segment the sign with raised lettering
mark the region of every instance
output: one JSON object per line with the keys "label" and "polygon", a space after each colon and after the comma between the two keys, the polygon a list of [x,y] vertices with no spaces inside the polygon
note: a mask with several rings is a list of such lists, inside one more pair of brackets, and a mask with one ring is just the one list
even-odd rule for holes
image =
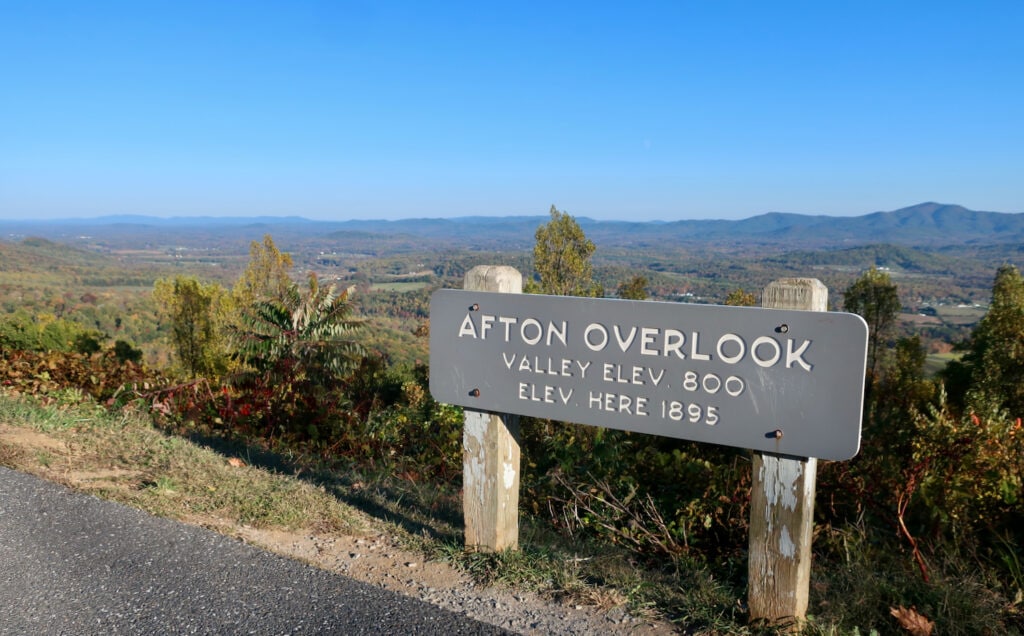
{"label": "sign with raised lettering", "polygon": [[430,314],[430,390],[436,400],[477,410],[533,416],[804,457],[840,460],[852,458],[859,450],[867,344],[867,324],[855,314],[450,290],[440,290],[432,296]]}

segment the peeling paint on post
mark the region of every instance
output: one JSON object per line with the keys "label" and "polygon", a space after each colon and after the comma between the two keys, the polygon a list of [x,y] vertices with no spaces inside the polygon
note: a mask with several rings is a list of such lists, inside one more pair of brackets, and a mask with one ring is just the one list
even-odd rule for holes
{"label": "peeling paint on post", "polygon": [[[754,451],[752,461],[751,515],[748,564],[749,585],[748,602],[750,621],[799,630],[805,618],[808,604],[813,516],[817,462],[816,458],[798,458]],[[762,306],[767,308],[818,311],[827,311],[827,288],[817,279],[796,278],[775,280],[763,291]],[[784,433],[786,422],[776,422],[777,428]]]}
{"label": "peeling paint on post", "polygon": [[[499,551],[518,548],[518,501],[520,473],[519,416],[474,411],[467,408],[464,412],[464,433],[463,442],[464,464],[463,472],[464,494],[465,546],[484,551]],[[515,268],[504,266],[477,266],[466,273],[463,289],[470,290],[509,293],[522,293],[522,275]]]}

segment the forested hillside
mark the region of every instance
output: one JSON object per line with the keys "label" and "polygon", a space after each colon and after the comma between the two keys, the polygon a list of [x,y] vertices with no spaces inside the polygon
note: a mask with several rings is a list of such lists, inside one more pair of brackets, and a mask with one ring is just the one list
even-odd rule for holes
{"label": "forested hillside", "polygon": [[[825,250],[793,237],[820,233],[824,219],[769,215],[738,223],[708,222],[698,228],[580,222],[552,207],[550,219],[478,219],[456,224],[425,220],[403,224],[339,224],[334,229],[301,220],[200,224],[131,219],[0,241],[0,378],[5,398],[91,399],[109,409],[137,408],[166,433],[248,444],[292,461],[296,471],[356,471],[381,492],[400,491],[430,512],[457,498],[462,464],[461,410],[430,399],[428,384],[429,295],[437,288],[461,286],[464,273],[477,264],[510,264],[525,274],[526,292],[708,303],[755,304],[768,281],[789,276],[817,277],[829,287],[831,308],[862,314],[871,327],[861,454],[851,461],[823,463],[819,477],[811,633],[849,633],[856,629],[892,630],[890,607],[913,606],[943,633],[1014,633],[1024,629],[1020,549],[1024,542],[1024,401],[1024,283],[1016,267],[1022,247],[1002,241],[1018,233],[1017,218],[930,205],[848,221],[860,237],[888,237],[840,246],[852,230],[818,242],[837,243]],[[634,565],[631,584],[590,555],[575,564],[590,579],[631,585],[630,602],[657,608],[689,630],[744,634],[745,559],[751,474],[748,451],[527,418],[523,421],[522,515],[537,537],[551,536],[593,556],[622,550]],[[942,242],[959,220],[994,233],[986,243],[980,231]],[[913,246],[893,234],[895,226],[925,237]],[[679,232],[715,239],[680,241]],[[500,554],[481,567],[503,568]]]}
{"label": "forested hillside", "polygon": [[[229,285],[245,266],[250,243],[270,233],[281,249],[295,256],[296,280],[307,270],[346,287],[354,286],[353,303],[382,324],[373,341],[388,355],[409,363],[425,354],[408,335],[424,317],[424,293],[403,296],[416,290],[459,285],[463,272],[480,263],[508,264],[529,273],[534,230],[544,221],[540,217],[471,218],[442,220],[320,222],[294,218],[215,219],[158,219],[146,217],[114,217],[72,223],[0,221],[0,232],[11,240],[1,243],[5,275],[0,297],[32,313],[73,314],[75,320],[111,336],[120,334],[144,349],[151,360],[168,360],[158,345],[160,329],[144,310],[148,290],[157,277],[181,272]],[[931,352],[941,352],[967,335],[966,328],[981,315],[967,308],[986,304],[993,273],[1000,264],[1019,261],[1024,249],[1018,235],[1021,215],[976,212],[957,206],[923,204],[902,210],[848,218],[771,214],[738,221],[690,221],[671,223],[617,223],[580,220],[581,227],[598,248],[593,257],[596,280],[610,293],[637,273],[647,277],[647,294],[654,300],[721,303],[734,289],[758,290],[773,279],[785,276],[815,276],[835,291],[843,288],[868,266],[882,268],[898,283],[907,334],[920,332]],[[81,304],[82,295],[99,303],[91,312]]]}

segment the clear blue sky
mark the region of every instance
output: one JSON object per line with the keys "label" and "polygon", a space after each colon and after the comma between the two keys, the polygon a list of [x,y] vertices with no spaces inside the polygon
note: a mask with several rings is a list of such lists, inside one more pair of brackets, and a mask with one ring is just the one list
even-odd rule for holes
{"label": "clear blue sky", "polygon": [[743,218],[770,211],[850,216],[935,200],[985,210],[1024,213],[1024,2],[737,2],[718,0],[656,2],[425,2],[91,1],[0,0],[0,218],[58,218],[132,213],[171,216],[296,215],[324,219],[546,214],[551,203],[576,216],[609,219]]}

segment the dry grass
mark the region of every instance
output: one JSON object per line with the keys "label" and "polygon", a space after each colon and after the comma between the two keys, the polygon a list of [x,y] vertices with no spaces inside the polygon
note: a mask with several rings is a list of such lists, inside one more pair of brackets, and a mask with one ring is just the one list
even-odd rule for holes
{"label": "dry grass", "polygon": [[323,489],[295,479],[249,466],[245,458],[228,457],[180,438],[169,437],[154,429],[143,416],[129,413],[112,414],[84,400],[48,400],[0,395],[0,464],[114,500],[162,516],[184,520],[209,519],[211,523],[222,522],[294,530],[302,528],[326,532],[338,531],[356,534],[366,531],[367,521],[364,514],[338,501]]}

